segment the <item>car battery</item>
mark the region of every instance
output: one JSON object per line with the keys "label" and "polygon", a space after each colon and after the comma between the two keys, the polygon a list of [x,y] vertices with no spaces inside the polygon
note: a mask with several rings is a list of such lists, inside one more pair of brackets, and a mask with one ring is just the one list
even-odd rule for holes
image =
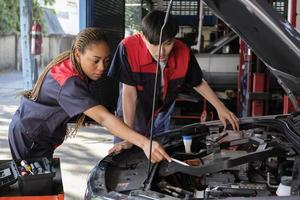
{"label": "car battery", "polygon": [[34,199],[46,199],[50,197],[56,199],[64,199],[64,195],[61,177],[60,162],[58,158],[50,159],[44,157],[42,158],[23,160],[0,160],[0,200],[3,199],[21,199],[25,198]]}

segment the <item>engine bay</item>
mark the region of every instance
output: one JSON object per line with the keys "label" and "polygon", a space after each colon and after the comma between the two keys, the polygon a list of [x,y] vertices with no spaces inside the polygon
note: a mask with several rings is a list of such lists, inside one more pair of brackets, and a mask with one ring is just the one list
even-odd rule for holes
{"label": "engine bay", "polygon": [[159,166],[152,183],[152,190],[179,198],[201,198],[205,199],[212,198],[241,197],[291,196],[294,195],[299,195],[299,180],[300,158],[294,148],[285,138],[283,133],[274,126],[258,126],[254,128],[248,128],[245,126],[243,130],[239,131],[227,130],[229,131],[219,131],[219,127],[209,127],[207,134],[192,135],[192,153],[185,153],[183,142],[177,142],[179,147],[173,147],[172,153],[172,157],[188,164],[188,166],[173,162],[169,163],[165,162]]}
{"label": "engine bay", "polygon": [[[263,198],[274,199],[282,197],[300,198],[300,162],[299,147],[300,139],[298,131],[299,120],[297,116],[275,116],[255,119],[251,118],[240,120],[240,131],[224,130],[219,121],[209,123],[192,125],[166,132],[154,139],[163,144],[168,153],[177,162],[169,162],[165,161],[155,164],[149,164],[148,160],[143,151],[135,146],[118,154],[111,154],[100,161],[98,165],[92,171],[88,183],[88,190],[89,196],[95,197],[107,195],[125,195],[129,197],[145,197],[155,199],[236,199],[248,197],[252,199],[259,199]],[[191,152],[186,153],[182,137],[187,135],[192,138]]]}

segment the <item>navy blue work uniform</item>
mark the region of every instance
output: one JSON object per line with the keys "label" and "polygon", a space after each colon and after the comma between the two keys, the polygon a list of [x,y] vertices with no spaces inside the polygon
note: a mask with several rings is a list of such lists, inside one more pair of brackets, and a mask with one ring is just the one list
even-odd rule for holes
{"label": "navy blue work uniform", "polygon": [[13,159],[20,159],[35,158],[44,156],[52,158],[55,148],[63,142],[66,134],[67,123],[71,118],[80,114],[98,104],[91,95],[87,81],[82,78],[73,66],[69,58],[54,66],[50,71],[49,71],[43,83],[38,97],[36,101],[32,101],[25,97],[22,97],[20,106],[15,113],[9,126],[9,144]]}
{"label": "navy blue work uniform", "polygon": [[[136,87],[137,95],[137,105],[133,129],[148,136],[150,130],[150,124],[152,109],[152,102],[154,94],[154,87],[157,62],[153,58],[147,48],[140,34],[137,34],[123,39],[119,45],[113,59],[108,75],[127,85],[134,86]],[[186,45],[180,41],[175,39],[173,48],[169,56],[166,64],[164,68],[159,74],[158,80],[162,80],[163,84],[157,84],[163,86],[162,90],[158,89],[158,94],[154,118],[154,124],[153,133],[155,134],[169,129],[170,116],[175,104],[175,101],[180,91],[186,87],[195,87],[202,83],[202,71],[194,56]],[[120,92],[118,103],[117,116],[122,117],[122,99],[121,95],[122,89]],[[115,139],[115,142],[119,142],[119,139]],[[163,73],[163,79],[160,78]]]}

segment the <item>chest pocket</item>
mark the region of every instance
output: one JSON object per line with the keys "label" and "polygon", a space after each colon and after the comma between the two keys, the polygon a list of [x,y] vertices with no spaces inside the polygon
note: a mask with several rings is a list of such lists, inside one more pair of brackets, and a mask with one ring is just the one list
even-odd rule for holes
{"label": "chest pocket", "polygon": [[47,133],[51,132],[51,130],[55,129],[58,124],[59,126],[59,121],[55,124],[52,119],[54,114],[60,111],[60,107],[50,106],[44,105],[34,101],[32,101],[24,97],[22,99],[21,105],[19,109],[20,119],[21,123],[22,131],[29,135],[31,137],[35,137],[47,134]]}

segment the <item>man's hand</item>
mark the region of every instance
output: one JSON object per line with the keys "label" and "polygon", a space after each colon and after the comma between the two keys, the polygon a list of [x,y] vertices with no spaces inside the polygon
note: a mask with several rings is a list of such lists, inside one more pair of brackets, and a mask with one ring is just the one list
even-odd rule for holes
{"label": "man's hand", "polygon": [[224,131],[226,129],[227,125],[227,121],[229,121],[232,126],[233,129],[235,130],[239,130],[239,120],[235,115],[235,114],[230,111],[224,106],[220,107],[222,108],[217,109],[218,114],[219,118],[222,123],[224,127]]}
{"label": "man's hand", "polygon": [[[163,160],[168,160],[166,161],[171,162],[171,158],[169,156],[165,151],[163,147],[157,142],[156,141],[152,141],[151,162],[154,163],[159,162]],[[148,159],[151,159],[149,158],[150,146],[150,140],[148,140],[142,145],[141,149],[142,148],[144,152]]]}
{"label": "man's hand", "polygon": [[120,142],[116,144],[109,150],[109,154],[114,152],[117,153],[118,153],[125,149],[129,149],[132,148],[133,144],[127,141],[123,141],[121,142]]}
{"label": "man's hand", "polygon": [[231,124],[233,129],[235,130],[239,130],[239,121],[237,117],[231,112],[226,108],[226,107],[219,99],[210,87],[205,80],[202,80],[202,84],[201,82],[198,86],[194,87],[194,89],[212,104],[216,109],[218,113],[219,118],[223,125],[225,130],[227,126],[226,122],[229,121]]}

